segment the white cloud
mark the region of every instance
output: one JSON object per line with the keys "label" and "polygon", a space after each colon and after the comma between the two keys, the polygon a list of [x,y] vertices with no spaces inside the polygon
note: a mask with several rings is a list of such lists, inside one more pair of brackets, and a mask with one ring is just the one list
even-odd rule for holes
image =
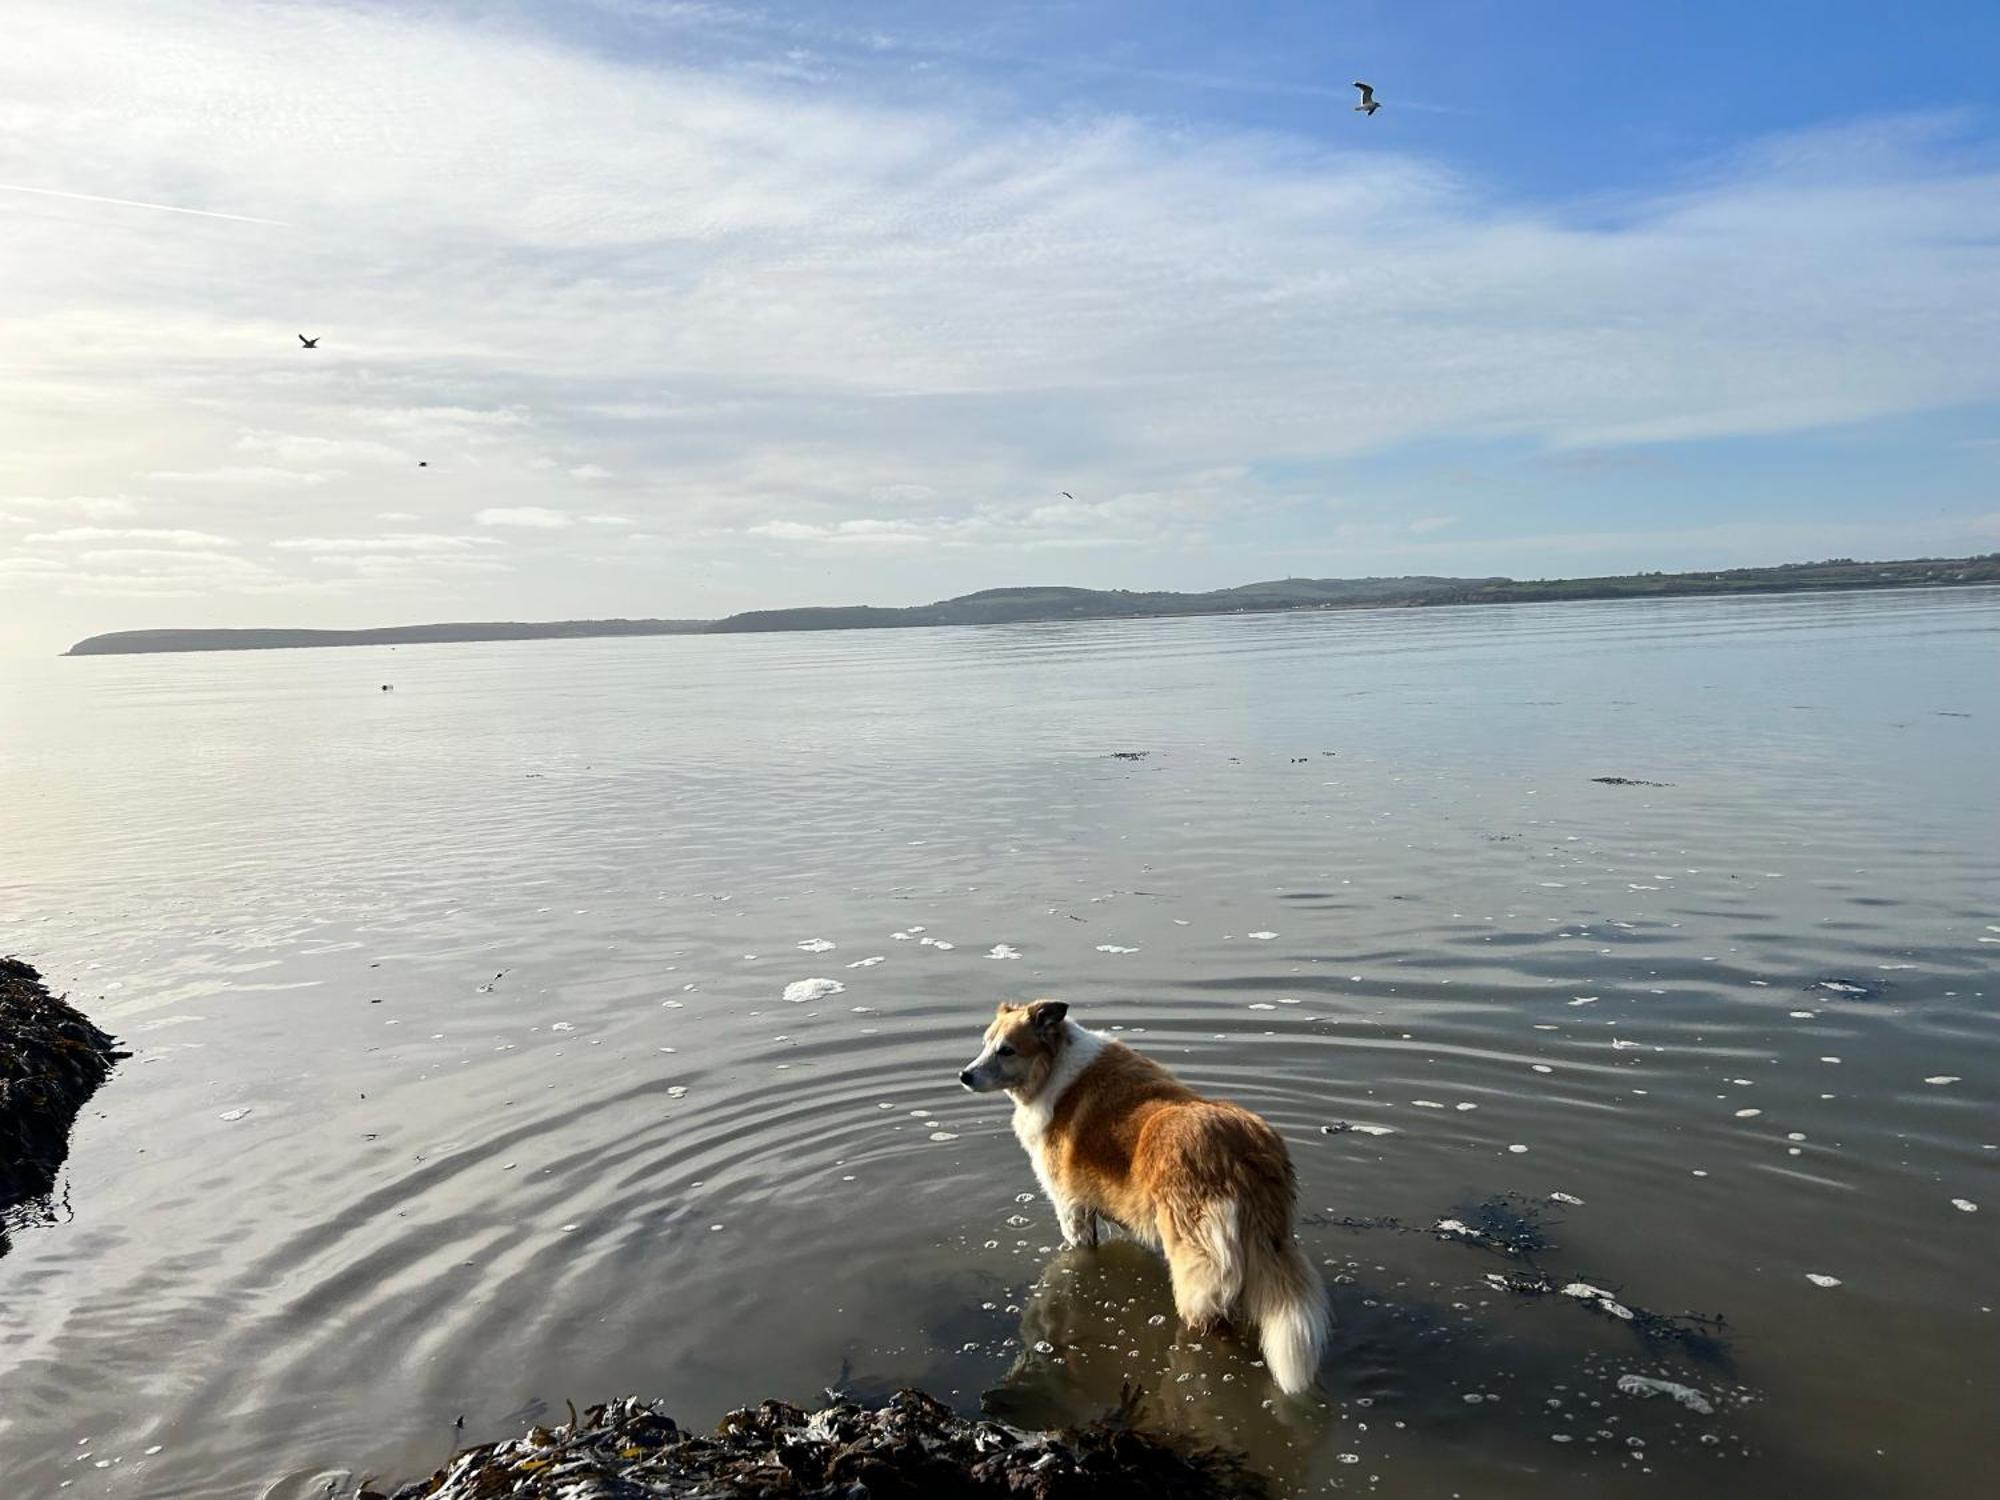
{"label": "white cloud", "polygon": [[371,537],[327,538],[319,537],[288,537],[275,540],[271,544],[274,548],[287,551],[300,551],[323,555],[342,553],[447,553],[468,551],[483,546],[498,545],[492,538],[430,533],[395,533]]}
{"label": "white cloud", "polygon": [[151,480],[170,483],[292,487],[310,487],[325,484],[329,476],[323,473],[298,471],[266,466],[223,466],[191,471],[157,470],[145,476]]}
{"label": "white cloud", "polygon": [[108,541],[154,542],[186,547],[232,547],[238,545],[233,539],[211,533],[182,529],[160,528],[110,528],[94,526],[81,526],[28,535],[22,540],[27,544],[72,543],[96,543]]}
{"label": "white cloud", "polygon": [[568,513],[543,507],[524,506],[486,508],[477,512],[474,518],[479,525],[533,529],[564,529],[572,524],[574,518]]}
{"label": "white cloud", "polygon": [[138,513],[138,503],[124,496],[76,496],[63,497],[33,496],[9,496],[0,502],[10,513],[33,512],[70,512],[93,520],[114,519],[132,516]]}

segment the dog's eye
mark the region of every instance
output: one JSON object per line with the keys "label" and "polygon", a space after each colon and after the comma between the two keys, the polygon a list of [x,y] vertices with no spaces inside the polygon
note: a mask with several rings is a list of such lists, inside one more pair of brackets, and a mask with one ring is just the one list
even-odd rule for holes
{"label": "dog's eye", "polygon": [[1011,1056],[1015,1054],[1015,1050],[1011,1045],[1003,1044],[995,1049],[998,1056]]}

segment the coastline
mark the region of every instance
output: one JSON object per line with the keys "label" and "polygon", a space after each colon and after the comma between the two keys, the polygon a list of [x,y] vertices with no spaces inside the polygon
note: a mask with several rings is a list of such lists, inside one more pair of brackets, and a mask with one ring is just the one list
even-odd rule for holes
{"label": "coastline", "polygon": [[2000,553],[1965,558],[1788,564],[1775,567],[1543,580],[1423,578],[1387,579],[1289,579],[1192,594],[1056,588],[995,589],[915,607],[822,606],[751,611],[718,619],[608,619],[535,622],[461,622],[338,630],[273,628],[170,628],[118,631],[84,638],[61,654],[67,657],[616,637],[772,633],[1043,623],[1558,602],[1944,589],[2000,585]]}

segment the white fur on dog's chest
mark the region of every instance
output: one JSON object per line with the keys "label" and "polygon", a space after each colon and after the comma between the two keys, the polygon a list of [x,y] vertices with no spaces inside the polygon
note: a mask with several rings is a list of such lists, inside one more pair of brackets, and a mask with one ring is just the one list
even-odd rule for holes
{"label": "white fur on dog's chest", "polygon": [[1064,1045],[1049,1078],[1032,1100],[1016,1100],[1012,1121],[1014,1132],[1028,1155],[1044,1193],[1060,1206],[1064,1197],[1052,1180],[1046,1134],[1059,1100],[1111,1043],[1111,1038],[1066,1021]]}

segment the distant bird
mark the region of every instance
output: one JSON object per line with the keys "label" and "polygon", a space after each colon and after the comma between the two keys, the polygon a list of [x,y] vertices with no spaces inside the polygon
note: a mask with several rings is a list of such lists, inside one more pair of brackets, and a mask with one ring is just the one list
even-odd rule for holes
{"label": "distant bird", "polygon": [[418,461],[418,467],[428,467],[428,461]]}
{"label": "distant bird", "polygon": [[309,349],[317,348],[320,341],[320,337],[307,338],[304,334],[299,334],[298,336],[304,348]]}
{"label": "distant bird", "polygon": [[1074,497],[1070,492],[1063,491],[1065,492],[1059,492],[1063,498],[1073,501]]}
{"label": "distant bird", "polygon": [[1372,84],[1356,80],[1353,85],[1360,91],[1361,102],[1354,106],[1354,110],[1371,116],[1382,106],[1375,98]]}

